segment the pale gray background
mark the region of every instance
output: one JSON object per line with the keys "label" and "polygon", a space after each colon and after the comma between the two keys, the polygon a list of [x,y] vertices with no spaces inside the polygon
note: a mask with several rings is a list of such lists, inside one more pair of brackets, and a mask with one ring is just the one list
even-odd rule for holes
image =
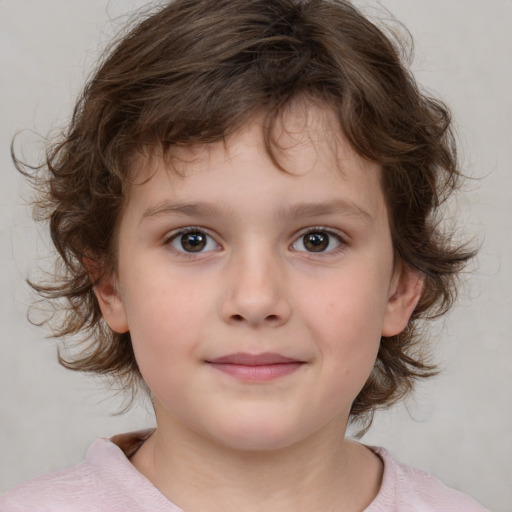
{"label": "pale gray background", "polygon": [[[470,493],[495,512],[512,511],[512,249],[512,34],[512,0],[384,0],[380,3],[407,25],[416,40],[415,72],[420,83],[435,91],[452,105],[461,139],[466,172],[486,179],[472,182],[458,202],[465,233],[476,235],[483,243],[477,266],[456,310],[439,326],[432,342],[446,372],[421,387],[407,405],[379,415],[365,442],[387,446],[399,460],[434,472],[449,485]],[[79,89],[98,52],[123,22],[125,14],[144,4],[142,0],[0,0],[0,154],[1,164],[0,205],[0,324],[2,331],[0,366],[0,491],[30,477],[78,462],[96,435],[109,435],[153,424],[147,407],[138,407],[125,416],[114,417],[109,414],[119,408],[120,400],[107,397],[98,382],[60,368],[56,362],[54,341],[43,338],[47,332],[29,325],[24,315],[32,297],[24,282],[28,270],[37,268],[37,255],[47,255],[47,239],[30,219],[30,210],[21,198],[29,192],[10,163],[9,144],[15,131],[28,128],[44,134],[64,125]],[[358,1],[374,16],[376,1]],[[30,157],[30,135],[21,136]]]}

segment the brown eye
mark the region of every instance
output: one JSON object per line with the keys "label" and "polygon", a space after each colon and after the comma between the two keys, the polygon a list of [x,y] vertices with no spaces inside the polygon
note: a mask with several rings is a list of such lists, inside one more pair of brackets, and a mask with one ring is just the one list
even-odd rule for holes
{"label": "brown eye", "polygon": [[329,244],[329,235],[325,233],[319,232],[312,232],[314,233],[309,233],[303,237],[303,242],[306,249],[311,252],[322,252],[326,250]]}
{"label": "brown eye", "polygon": [[188,252],[198,252],[203,250],[206,246],[206,235],[202,233],[198,232],[193,232],[191,233],[187,233],[182,235],[180,239],[181,245],[184,250]]}
{"label": "brown eye", "polygon": [[329,252],[339,247],[342,242],[341,238],[336,234],[325,230],[313,230],[301,236],[292,246],[294,250],[313,253]]}
{"label": "brown eye", "polygon": [[169,243],[176,251],[184,253],[199,253],[206,252],[218,249],[219,247],[213,238],[205,232],[198,230],[189,230],[177,233],[169,242]]}

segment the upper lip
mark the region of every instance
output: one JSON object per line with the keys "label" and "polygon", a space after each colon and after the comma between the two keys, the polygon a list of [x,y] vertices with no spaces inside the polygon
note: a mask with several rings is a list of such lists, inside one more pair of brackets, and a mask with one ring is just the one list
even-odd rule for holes
{"label": "upper lip", "polygon": [[217,364],[234,364],[250,366],[258,366],[288,363],[296,363],[303,362],[296,359],[287,357],[276,353],[263,353],[259,354],[239,353],[235,353],[227,355],[207,361],[207,362]]}

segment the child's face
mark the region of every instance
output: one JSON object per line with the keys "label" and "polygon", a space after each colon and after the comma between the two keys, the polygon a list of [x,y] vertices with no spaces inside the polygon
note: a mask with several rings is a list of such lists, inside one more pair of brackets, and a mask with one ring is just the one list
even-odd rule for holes
{"label": "child's face", "polygon": [[281,132],[280,145],[288,149],[278,157],[288,173],[276,169],[264,149],[258,119],[227,140],[227,147],[220,143],[177,153],[184,178],[166,170],[163,160],[153,164],[155,173],[147,182],[133,187],[119,226],[119,257],[115,288],[108,281],[95,289],[106,320],[115,331],[130,331],[135,354],[143,377],[153,394],[159,427],[201,434],[202,438],[236,448],[261,449],[279,448],[329,430],[342,437],[352,402],[371,373],[382,335],[394,335],[405,327],[420,289],[419,279],[409,272],[394,273],[393,251],[384,196],[380,185],[379,168],[356,155],[337,133],[330,111],[310,107],[307,133],[301,109],[286,118],[287,133]]}

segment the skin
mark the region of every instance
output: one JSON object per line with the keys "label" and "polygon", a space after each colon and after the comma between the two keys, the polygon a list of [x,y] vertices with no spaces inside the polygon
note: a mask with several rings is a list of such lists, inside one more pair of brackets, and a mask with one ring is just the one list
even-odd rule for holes
{"label": "skin", "polygon": [[[280,148],[278,159],[287,172],[277,169],[264,149],[258,117],[224,142],[175,151],[176,174],[163,159],[139,160],[133,165],[151,178],[133,186],[119,224],[119,258],[117,272],[95,288],[106,321],[116,332],[130,331],[136,357],[143,376],[153,395],[158,429],[133,457],[131,462],[167,497],[187,511],[264,511],[363,510],[377,495],[383,470],[381,460],[364,446],[344,439],[351,404],[366,381],[374,365],[381,337],[395,335],[404,329],[421,293],[421,277],[406,269],[396,270],[385,201],[380,184],[379,167],[359,157],[343,138],[330,111],[320,106],[296,104],[289,109],[276,131]],[[222,371],[211,361],[234,354],[278,354],[297,363],[289,372],[272,379],[248,379]],[[193,228],[205,245],[193,253],[183,246],[183,228]],[[324,243],[316,252],[311,240]]]}

